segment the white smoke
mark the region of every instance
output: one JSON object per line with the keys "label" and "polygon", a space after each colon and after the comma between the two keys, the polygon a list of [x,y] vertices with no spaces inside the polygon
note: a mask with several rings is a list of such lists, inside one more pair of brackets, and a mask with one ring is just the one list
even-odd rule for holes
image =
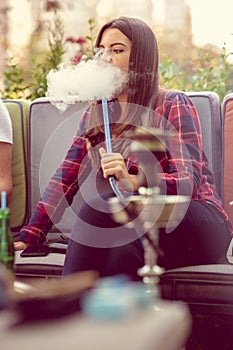
{"label": "white smoke", "polygon": [[47,83],[48,87],[46,95],[49,99],[51,103],[55,105],[59,109],[63,111],[71,104],[75,103],[77,101],[83,101],[81,102],[114,98],[121,92],[124,85],[127,82],[128,78],[127,74],[123,72],[120,68],[116,67],[105,61],[92,59],[94,60],[82,61],[77,66],[65,65],[61,65],[58,70],[51,70],[47,76]]}

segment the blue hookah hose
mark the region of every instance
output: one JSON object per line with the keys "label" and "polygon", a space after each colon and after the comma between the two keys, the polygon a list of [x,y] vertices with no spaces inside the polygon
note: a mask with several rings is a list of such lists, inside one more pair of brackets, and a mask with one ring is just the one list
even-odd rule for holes
{"label": "blue hookah hose", "polygon": [[[106,147],[107,153],[112,153],[112,149],[111,138],[109,123],[108,111],[107,100],[103,98],[102,101],[102,106],[104,121],[104,127],[105,135]],[[111,175],[108,180],[113,191],[116,196],[121,199],[125,199],[125,197],[121,191],[120,190],[116,183],[115,176]],[[142,232],[140,223],[138,219],[139,218],[135,218],[134,223],[134,227],[139,239],[141,243],[143,247],[142,241],[143,243],[143,232]],[[153,246],[153,242],[151,240],[149,235],[147,235],[147,238]],[[119,202],[123,204],[125,202]]]}
{"label": "blue hookah hose", "polygon": [[[109,120],[108,111],[107,100],[103,98],[102,101],[102,106],[104,121],[104,129],[105,133],[106,147],[107,153],[112,153],[111,135],[110,133]],[[112,189],[116,196],[123,199],[125,198],[121,191],[119,189],[116,183],[115,177],[112,175],[110,175],[108,180]]]}

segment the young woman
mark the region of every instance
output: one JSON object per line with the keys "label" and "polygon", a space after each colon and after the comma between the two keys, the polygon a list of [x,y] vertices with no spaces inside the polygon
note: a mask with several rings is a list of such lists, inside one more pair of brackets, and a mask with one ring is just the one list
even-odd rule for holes
{"label": "young woman", "polygon": [[11,199],[13,186],[12,181],[12,145],[13,141],[12,130],[12,126],[10,116],[8,111],[2,100],[0,100],[0,193],[5,190],[7,193],[7,197],[8,203]]}
{"label": "young woman", "polygon": [[[190,202],[181,222],[168,235],[164,229],[160,229],[159,242],[163,254],[159,259],[159,264],[166,268],[197,264],[214,263],[224,256],[230,239],[230,228],[228,219],[216,190],[212,174],[208,168],[208,163],[202,148],[200,124],[196,110],[187,96],[181,92],[161,90],[159,86],[158,51],[156,38],[147,24],[135,18],[121,17],[111,21],[102,27],[96,41],[96,46],[100,51],[99,56],[103,59],[108,55],[108,63],[119,68],[128,75],[128,83],[123,85],[121,90],[109,104],[113,150],[110,154],[106,150],[101,101],[92,104],[83,117],[79,129],[63,162],[49,183],[28,224],[20,233],[21,241],[14,244],[16,249],[23,249],[28,244],[42,244],[46,238],[46,234],[55,222],[59,220],[64,210],[64,202],[71,204],[77,191],[84,193],[82,179],[87,178],[90,171],[95,172],[95,180],[89,183],[89,196],[83,196],[85,202],[77,212],[77,219],[70,238],[63,271],[64,275],[83,270],[96,270],[103,276],[126,273],[133,279],[138,279],[137,269],[144,265],[144,252],[141,242],[134,228],[119,224],[114,221],[108,201],[109,197],[114,196],[108,181],[109,176],[114,176],[119,187],[130,194],[136,193],[140,185],[139,177],[140,173],[138,161],[130,150],[130,144],[124,135],[126,131],[132,131],[141,126],[157,127],[161,130],[171,130],[176,133],[164,155],[159,160],[159,175],[161,192],[169,195],[180,194],[190,196]],[[145,174],[152,179],[158,174]]]}

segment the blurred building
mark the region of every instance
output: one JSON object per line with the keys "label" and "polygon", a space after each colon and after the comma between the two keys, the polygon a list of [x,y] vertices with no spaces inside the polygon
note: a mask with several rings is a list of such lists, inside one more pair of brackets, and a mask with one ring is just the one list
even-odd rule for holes
{"label": "blurred building", "polygon": [[183,33],[184,39],[189,42],[192,40],[192,25],[190,8],[186,1],[187,0],[165,0],[165,9],[164,26],[164,30],[170,35],[172,39],[175,39],[177,34],[180,35],[180,33]]}
{"label": "blurred building", "polygon": [[187,0],[164,0],[164,17],[161,42],[162,43],[161,50],[169,56],[173,56],[175,51],[177,59],[184,58],[189,56],[193,44],[192,41],[192,21],[190,8],[186,1]]}
{"label": "blurred building", "polygon": [[145,1],[137,0],[119,0],[117,1],[113,1],[113,12],[115,17],[117,17],[123,15],[140,18],[140,19],[151,22],[153,19],[153,1],[151,0],[143,0]]}
{"label": "blurred building", "polygon": [[190,10],[188,5],[186,1],[184,0],[165,0],[165,12],[164,25],[167,29],[176,30],[181,30],[186,29],[187,21],[187,16],[190,16]]}

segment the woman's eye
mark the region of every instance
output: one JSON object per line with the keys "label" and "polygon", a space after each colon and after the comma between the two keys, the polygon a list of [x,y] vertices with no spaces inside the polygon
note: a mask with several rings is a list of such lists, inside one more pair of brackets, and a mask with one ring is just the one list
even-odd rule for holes
{"label": "woman's eye", "polygon": [[121,53],[125,50],[121,49],[114,49],[113,52],[117,54]]}

